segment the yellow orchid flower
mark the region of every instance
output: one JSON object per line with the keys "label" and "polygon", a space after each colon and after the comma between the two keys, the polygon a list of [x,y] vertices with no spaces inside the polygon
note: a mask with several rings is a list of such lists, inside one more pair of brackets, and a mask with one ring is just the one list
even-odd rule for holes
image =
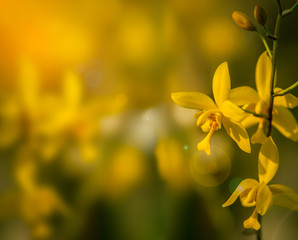
{"label": "yellow orchid flower", "polygon": [[60,84],[56,89],[50,91],[43,86],[43,82],[36,65],[29,57],[24,57],[20,59],[19,68],[19,75],[16,82],[16,89],[10,93],[4,93],[0,92],[0,102],[2,106],[0,110],[1,125],[5,126],[0,128],[0,147],[6,147],[15,142],[24,135],[23,139],[26,139],[26,143],[32,150],[36,151],[41,158],[46,161],[53,160],[60,150],[64,150],[70,139],[73,140],[74,146],[78,151],[81,159],[88,163],[97,159],[100,153],[97,140],[100,134],[98,122],[102,117],[116,113],[122,110],[125,104],[118,101],[116,96],[97,96],[91,97],[86,94],[83,82],[77,73],[71,70],[66,70],[61,79]]}
{"label": "yellow orchid flower", "polygon": [[238,145],[243,151],[250,153],[251,149],[248,135],[244,127],[239,122],[246,116],[245,112],[229,100],[228,99],[231,86],[230,80],[230,76],[227,62],[223,62],[217,69],[213,78],[213,92],[215,103],[208,95],[198,92],[176,92],[171,95],[173,101],[180,106],[187,108],[200,110],[194,116],[198,118],[197,125],[205,132],[209,132],[205,138],[200,142],[198,143],[197,147],[199,151],[205,151],[209,156],[210,152],[210,144],[209,142],[212,135],[216,130],[221,129],[222,124],[228,134]]}
{"label": "yellow orchid flower", "polygon": [[37,238],[44,239],[51,234],[51,226],[48,219],[56,213],[66,216],[70,213],[70,209],[56,190],[52,186],[41,184],[39,183],[37,178],[38,164],[34,160],[32,152],[25,146],[17,155],[14,171],[14,176],[18,186],[17,195],[17,209],[22,217],[22,218],[29,226],[33,235]]}
{"label": "yellow orchid flower", "polygon": [[229,198],[222,206],[225,207],[229,206],[235,202],[239,196],[241,204],[245,207],[255,207],[255,208],[252,214],[248,219],[244,221],[244,228],[252,228],[256,230],[260,230],[260,224],[258,221],[258,214],[264,215],[273,204],[285,207],[294,210],[298,210],[298,195],[290,188],[284,185],[276,184],[268,185],[268,184],[274,176],[279,166],[279,153],[277,147],[273,141],[272,137],[268,137],[262,145],[259,153],[258,170],[258,175],[259,181],[249,178],[243,180]]}
{"label": "yellow orchid flower", "polygon": [[[257,91],[249,87],[245,86],[235,88],[230,91],[229,99],[238,106],[242,106],[248,110],[255,112],[258,114],[268,114],[270,91],[270,85],[272,68],[270,59],[265,52],[259,57],[256,67],[255,79]],[[280,133],[294,141],[298,141],[298,125],[292,113],[286,108],[293,108],[298,106],[298,99],[293,94],[288,93],[282,96],[277,96],[274,98],[273,117],[272,124]],[[251,115],[242,121],[242,124],[247,127],[251,126],[258,123],[258,131],[252,136],[251,141],[253,143],[263,143],[266,138],[263,128],[265,118],[258,118]],[[275,88],[273,91],[278,92],[282,90],[281,88]]]}

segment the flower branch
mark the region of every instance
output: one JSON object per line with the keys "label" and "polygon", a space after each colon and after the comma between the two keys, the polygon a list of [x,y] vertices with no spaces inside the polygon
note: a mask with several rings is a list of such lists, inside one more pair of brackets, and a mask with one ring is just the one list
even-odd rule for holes
{"label": "flower branch", "polygon": [[[275,75],[276,69],[276,60],[278,44],[278,39],[276,39],[273,43],[272,60],[271,58],[272,63],[272,67],[270,84],[270,95],[269,102],[268,115],[269,113],[268,119],[268,123],[267,136],[268,138],[271,134],[272,126],[273,108],[274,98],[274,90],[276,79],[276,73]],[[281,22],[281,7],[280,2],[281,1],[277,0],[278,6],[278,14],[275,27],[274,35],[277,36],[279,35],[279,31]]]}
{"label": "flower branch", "polygon": [[247,110],[248,109],[241,108],[244,112],[249,113],[256,117],[268,119],[268,115],[263,114],[259,114],[255,112]]}
{"label": "flower branch", "polygon": [[296,82],[287,88],[283,90],[277,92],[273,95],[274,97],[278,96],[282,96],[288,93],[298,86],[298,81],[296,81]]}
{"label": "flower branch", "polygon": [[292,14],[297,7],[298,5],[298,1],[289,9],[285,9],[282,13],[282,17],[284,17],[288,15]]}

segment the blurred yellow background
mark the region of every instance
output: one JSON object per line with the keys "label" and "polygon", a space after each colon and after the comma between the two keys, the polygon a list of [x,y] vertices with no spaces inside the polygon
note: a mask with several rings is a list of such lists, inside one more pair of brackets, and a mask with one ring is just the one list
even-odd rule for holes
{"label": "blurred yellow background", "polygon": [[[0,240],[13,240],[49,239],[58,240],[134,240],[255,239],[254,235],[243,235],[242,221],[249,215],[251,209],[243,209],[237,204],[224,210],[221,206],[242,178],[257,177],[257,153],[260,146],[253,146],[253,155],[242,153],[223,132],[217,132],[211,141],[214,152],[210,157],[196,151],[196,143],[205,135],[195,126],[194,111],[178,107],[169,99],[172,91],[201,91],[211,96],[212,76],[217,66],[224,61],[229,61],[232,87],[247,85],[255,87],[254,73],[256,60],[264,48],[256,35],[239,29],[232,20],[231,15],[234,10],[246,12],[252,19],[254,4],[262,5],[268,13],[268,29],[273,30],[276,14],[275,2],[271,0],[254,1],[188,0],[108,0],[54,0],[50,1],[30,0],[2,0],[0,11]],[[296,81],[298,56],[298,33],[297,29],[298,13],[293,13],[282,22],[280,45],[278,56],[278,86],[284,88]],[[294,239],[297,234],[298,213],[275,207],[263,218],[264,235],[271,239]],[[297,175],[297,144],[286,139],[274,130],[273,135],[280,150],[281,164],[274,181],[290,186],[298,192]],[[292,6],[296,1],[281,1],[284,8]],[[256,128],[248,130],[250,135]]]}

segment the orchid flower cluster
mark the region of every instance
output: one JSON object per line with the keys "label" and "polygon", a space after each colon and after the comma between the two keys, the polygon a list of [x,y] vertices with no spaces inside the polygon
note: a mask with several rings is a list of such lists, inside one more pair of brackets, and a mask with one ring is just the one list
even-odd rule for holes
{"label": "orchid flower cluster", "polygon": [[[298,81],[284,90],[275,86],[277,82],[276,63],[276,52],[278,43],[280,22],[283,17],[293,12],[297,6],[297,2],[292,8],[282,11],[280,1],[277,0],[278,12],[274,34],[270,33],[266,26],[267,15],[264,9],[257,5],[254,10],[254,16],[259,25],[262,27],[266,35],[262,34],[259,30],[244,13],[235,11],[232,16],[236,24],[245,30],[256,32],[261,39],[265,46],[266,51],[262,53],[258,59],[255,72],[256,90],[247,86],[243,86],[231,89],[231,83],[228,64],[227,62],[220,64],[214,74],[212,86],[214,101],[204,93],[196,92],[176,92],[171,95],[173,101],[181,107],[199,110],[195,113],[196,123],[203,131],[207,133],[206,137],[197,144],[197,150],[205,152],[208,156],[211,153],[210,142],[211,137],[214,132],[221,129],[222,125],[229,136],[234,140],[241,150],[247,153],[251,153],[251,147],[250,142],[253,144],[261,144],[258,159],[258,180],[249,178],[242,181],[230,197],[222,206],[227,207],[234,203],[238,197],[244,207],[254,207],[252,214],[248,219],[244,221],[244,228],[251,228],[257,230],[259,235],[261,226],[259,220],[273,204],[282,206],[294,210],[298,210],[298,195],[290,188],[286,186],[278,184],[274,184],[268,185],[277,172],[279,165],[279,151],[271,135],[271,129],[273,125],[283,136],[294,141],[298,141],[298,126],[294,116],[289,109],[295,108],[298,104],[298,98],[288,92],[298,85]],[[246,128],[257,124],[257,131],[249,138]],[[271,50],[265,37],[266,36],[273,41],[273,46]]]}

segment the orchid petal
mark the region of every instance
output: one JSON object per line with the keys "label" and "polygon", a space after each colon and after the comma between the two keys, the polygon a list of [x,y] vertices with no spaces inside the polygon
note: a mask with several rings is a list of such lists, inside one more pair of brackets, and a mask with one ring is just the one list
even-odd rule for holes
{"label": "orchid petal", "polygon": [[274,196],[274,204],[280,206],[293,210],[298,210],[298,194],[294,193],[284,193],[286,194],[281,194]]}
{"label": "orchid petal", "polygon": [[227,133],[237,144],[240,148],[241,149],[246,152],[249,153],[251,152],[251,148],[249,138],[247,133],[245,129],[240,123],[234,122],[234,121],[223,116],[222,119],[223,124],[225,129]]}
{"label": "orchid petal", "polygon": [[252,115],[249,115],[241,121],[242,126],[245,126],[243,127],[248,128],[259,123],[260,120],[261,119]]}
{"label": "orchid petal", "polygon": [[244,228],[251,228],[256,230],[257,232],[260,228],[261,227],[259,222],[258,221],[258,216],[256,208],[255,208],[251,216],[246,220],[245,220],[243,224]]}
{"label": "orchid petal", "polygon": [[279,130],[279,132],[285,136],[286,137],[294,141],[298,141],[298,126],[295,118],[291,112],[287,109],[283,107],[279,106],[276,106],[277,112],[277,114],[274,114],[272,123],[275,128]]}
{"label": "orchid petal", "polygon": [[259,187],[258,194],[257,193],[256,207],[257,211],[260,215],[264,215],[267,211],[272,205],[273,201],[272,200],[272,193],[269,188],[266,184],[265,182],[262,182]]}
{"label": "orchid petal", "polygon": [[229,198],[222,206],[222,207],[226,207],[231,205],[235,202],[239,195],[248,189],[252,189],[258,186],[259,184],[259,182],[254,179],[247,178],[249,179],[245,179],[242,181],[240,183],[232,194]]}
{"label": "orchid petal", "polygon": [[268,110],[268,104],[262,100],[261,100],[256,104],[255,108],[255,112],[258,114],[267,114]]}
{"label": "orchid petal", "polygon": [[211,129],[210,122],[208,121],[204,121],[206,122],[201,125],[200,126],[202,131],[205,132],[205,133],[210,131]]}
{"label": "orchid petal", "polygon": [[256,132],[255,132],[251,138],[251,143],[254,144],[258,143],[263,144],[266,140],[267,138],[264,132],[263,128],[263,124],[261,121],[258,126],[258,128]]}
{"label": "orchid petal", "polygon": [[284,185],[276,184],[272,185],[269,185],[270,190],[272,191],[274,204],[280,206],[291,209],[292,210],[298,210],[298,196],[293,189],[290,188]]}
{"label": "orchid petal", "polygon": [[241,204],[245,207],[251,207],[256,205],[256,197],[258,189],[258,186],[253,187],[255,188],[249,189],[247,190],[249,191],[246,191],[241,194],[240,193],[240,198]]}
{"label": "orchid petal", "polygon": [[[244,121],[241,121],[241,124],[246,128],[250,127],[258,123],[259,123],[260,119],[261,118],[256,117],[251,114],[247,114],[247,117],[242,120]],[[250,104],[243,106],[243,109],[248,110],[252,112],[255,112],[256,103],[251,103],[253,104]]]}
{"label": "orchid petal", "polygon": [[204,111],[198,118],[197,122],[197,126],[199,126],[203,125],[206,121],[208,117],[211,113],[215,113],[217,111],[215,110],[206,110],[208,111]]}
{"label": "orchid petal", "polygon": [[198,92],[175,92],[177,93],[172,93],[171,96],[172,100],[178,105],[185,108],[195,109],[204,110],[217,109],[217,107],[214,102],[210,97],[205,94]]}
{"label": "orchid petal", "polygon": [[224,101],[228,99],[231,86],[230,80],[230,76],[227,62],[223,62],[223,63],[219,65],[219,66],[216,70],[213,79],[213,93],[216,104],[220,107],[223,103]]}
{"label": "orchid petal", "polygon": [[[289,93],[286,94],[282,96],[276,96],[274,99],[274,105],[278,106],[282,106],[288,108],[294,108],[298,106],[298,98],[295,96]],[[283,90],[280,88],[276,88],[275,87],[274,92],[278,92]]]}
{"label": "orchid petal", "polygon": [[275,195],[287,193],[295,193],[295,191],[289,187],[284,185],[278,184],[272,184],[270,185],[269,186],[269,187],[273,195]]}
{"label": "orchid petal", "polygon": [[197,144],[197,147],[198,151],[206,151],[204,152],[208,155],[210,155],[210,139],[215,129],[213,128],[212,127],[207,135],[202,141]]}
{"label": "orchid petal", "polygon": [[267,184],[274,176],[278,168],[279,164],[279,153],[277,148],[271,136],[266,139],[266,141],[262,145],[259,154],[258,168],[259,174],[258,172],[260,182],[264,182]]}
{"label": "orchid petal", "polygon": [[268,102],[270,95],[270,84],[271,80],[272,64],[270,59],[268,56],[266,51],[262,53],[257,62],[256,69],[255,77],[256,79],[256,84],[257,90],[261,99],[266,102]]}
{"label": "orchid petal", "polygon": [[194,118],[198,118],[197,119],[206,111],[199,111],[194,114]]}
{"label": "orchid petal", "polygon": [[256,90],[250,87],[246,86],[242,86],[230,90],[229,99],[234,103],[239,106],[246,105],[244,104],[256,103],[260,100],[259,96]]}
{"label": "orchid petal", "polygon": [[239,122],[243,120],[247,115],[244,111],[235,104],[228,100],[226,100],[222,105],[221,110],[223,114],[224,115],[229,118],[233,119],[234,121]]}

